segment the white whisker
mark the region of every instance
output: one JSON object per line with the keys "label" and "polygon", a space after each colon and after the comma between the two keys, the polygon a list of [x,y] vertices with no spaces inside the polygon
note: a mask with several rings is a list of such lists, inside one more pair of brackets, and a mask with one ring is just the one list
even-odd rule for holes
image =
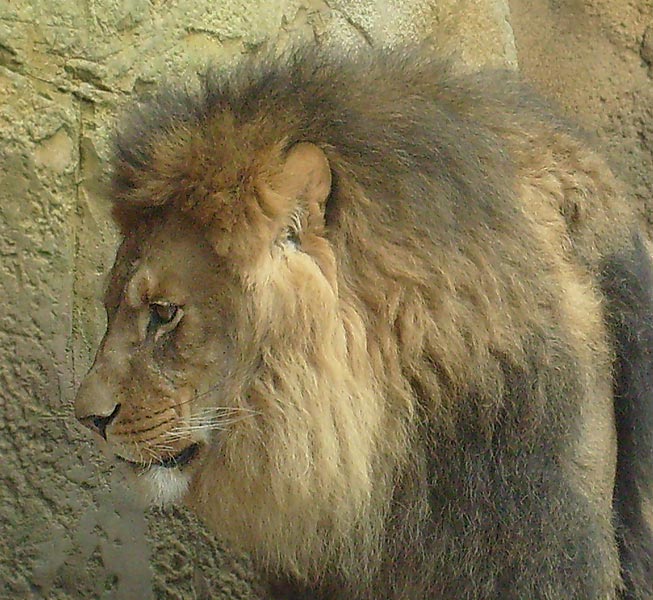
{"label": "white whisker", "polygon": [[231,426],[259,414],[251,411],[247,414],[237,416],[221,417],[214,415],[203,417],[200,415],[195,415],[184,422],[170,429],[166,434],[167,439],[179,439],[190,436],[195,432],[218,431],[225,431]]}

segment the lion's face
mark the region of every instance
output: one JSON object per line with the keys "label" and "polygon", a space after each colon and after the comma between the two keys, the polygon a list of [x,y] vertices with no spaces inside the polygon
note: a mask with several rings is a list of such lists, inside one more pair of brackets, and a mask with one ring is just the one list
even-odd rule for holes
{"label": "lion's face", "polygon": [[184,501],[207,519],[216,530],[266,562],[304,570],[323,555],[337,553],[355,528],[369,529],[372,484],[384,417],[377,384],[365,352],[364,323],[338,286],[336,254],[323,235],[321,207],[329,191],[329,169],[323,154],[314,147],[301,144],[290,151],[275,191],[261,184],[255,197],[237,197],[248,218],[247,239],[238,241],[250,252],[230,254],[215,250],[218,242],[192,218],[174,210],[161,211],[128,234],[119,252],[106,296],[108,329],[91,370],[80,389],[76,402],[76,416],[105,439],[109,449],[130,471],[147,500],[159,503]]}
{"label": "lion's face", "polygon": [[235,331],[226,325],[233,322],[233,282],[206,240],[187,219],[176,219],[151,224],[143,239],[129,239],[124,242],[116,260],[106,298],[109,326],[93,367],[80,388],[76,408],[78,415],[104,438],[113,454],[130,465],[149,498],[157,502],[175,501],[185,494],[191,474],[210,440],[211,429],[252,413],[244,406],[221,404],[229,371],[234,369]]}

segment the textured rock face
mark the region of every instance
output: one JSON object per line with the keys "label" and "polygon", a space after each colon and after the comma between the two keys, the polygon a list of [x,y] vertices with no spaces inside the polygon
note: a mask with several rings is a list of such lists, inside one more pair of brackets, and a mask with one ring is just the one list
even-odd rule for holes
{"label": "textured rock face", "polygon": [[126,600],[156,598],[262,598],[246,559],[228,552],[184,511],[142,513],[131,500],[72,417],[71,406],[75,386],[88,368],[105,323],[100,299],[103,277],[114,256],[116,237],[109,224],[103,190],[109,136],[124,103],[149,93],[162,76],[193,77],[194,70],[210,60],[225,61],[267,43],[281,48],[296,39],[349,45],[388,44],[433,35],[444,50],[459,56],[466,69],[485,64],[515,66],[516,58],[504,0],[284,0],[226,0],[63,0],[56,2],[20,0],[0,3],[0,293],[4,309],[0,314],[0,503],[0,598],[94,598]]}

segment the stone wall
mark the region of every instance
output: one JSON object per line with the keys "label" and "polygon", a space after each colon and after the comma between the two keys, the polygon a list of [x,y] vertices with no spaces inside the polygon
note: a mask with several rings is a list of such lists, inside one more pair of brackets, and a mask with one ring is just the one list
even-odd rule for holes
{"label": "stone wall", "polygon": [[150,92],[162,77],[191,77],[207,61],[226,61],[267,44],[282,47],[297,40],[354,45],[377,45],[434,36],[445,52],[457,54],[467,69],[484,65],[517,65],[506,5],[502,0],[232,0],[220,2],[209,0],[6,0],[0,3],[0,288],[4,309],[0,315],[0,514],[0,598],[95,598],[124,600],[190,598],[261,598],[246,559],[228,552],[184,511],[141,513],[118,483],[90,440],[73,421],[71,406],[75,387],[89,365],[105,324],[100,300],[104,275],[115,251],[116,237],[108,222],[104,191],[109,135],[124,104]]}

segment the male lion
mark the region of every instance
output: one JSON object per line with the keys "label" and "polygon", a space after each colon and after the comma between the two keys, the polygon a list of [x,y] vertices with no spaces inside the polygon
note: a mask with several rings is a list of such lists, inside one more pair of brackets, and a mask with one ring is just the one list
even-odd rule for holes
{"label": "male lion", "polygon": [[123,237],[106,296],[109,328],[75,403],[78,418],[106,440],[153,503],[185,502],[232,544],[249,552],[285,598],[496,600],[653,598],[653,540],[645,520],[653,493],[653,270],[629,208],[605,163],[509,75],[457,76],[423,49],[337,59],[304,50],[285,60],[248,62],[230,74],[207,73],[200,92],[167,90],[136,111],[117,139],[113,173],[114,215]]}

